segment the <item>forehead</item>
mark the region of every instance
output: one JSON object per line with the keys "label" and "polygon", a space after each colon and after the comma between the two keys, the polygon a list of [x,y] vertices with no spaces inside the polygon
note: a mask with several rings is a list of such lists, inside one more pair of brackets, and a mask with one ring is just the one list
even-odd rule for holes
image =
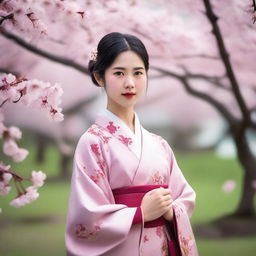
{"label": "forehead", "polygon": [[117,66],[120,67],[128,68],[139,67],[143,67],[144,69],[144,64],[142,60],[139,55],[132,51],[127,51],[120,53],[116,58],[110,67],[111,68],[113,68]]}

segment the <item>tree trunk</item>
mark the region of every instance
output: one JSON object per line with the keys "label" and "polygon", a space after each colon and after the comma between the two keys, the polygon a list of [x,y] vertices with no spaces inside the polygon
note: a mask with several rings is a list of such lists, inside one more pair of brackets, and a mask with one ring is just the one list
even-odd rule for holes
{"label": "tree trunk", "polygon": [[249,147],[248,142],[245,135],[245,128],[243,131],[238,134],[236,133],[232,134],[236,145],[238,158],[244,170],[243,182],[242,187],[242,192],[239,204],[237,209],[234,213],[233,215],[239,217],[251,217],[255,216],[254,203],[253,204],[255,193],[256,192],[252,185],[253,180],[256,180],[256,160],[251,151]]}
{"label": "tree trunk", "polygon": [[46,138],[40,135],[36,135],[37,147],[36,161],[39,163],[43,163],[45,160],[45,155],[47,146],[46,139]]}
{"label": "tree trunk", "polygon": [[64,154],[61,154],[60,165],[60,171],[59,175],[60,179],[68,179],[70,174],[71,164],[70,165],[71,161],[70,162],[71,158],[71,157]]}

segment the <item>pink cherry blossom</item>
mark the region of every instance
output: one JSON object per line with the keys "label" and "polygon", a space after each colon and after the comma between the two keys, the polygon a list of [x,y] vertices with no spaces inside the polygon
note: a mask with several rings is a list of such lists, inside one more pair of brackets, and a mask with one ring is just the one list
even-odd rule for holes
{"label": "pink cherry blossom", "polygon": [[16,162],[22,162],[27,156],[29,152],[27,152],[29,151],[23,148],[19,148],[14,155],[12,155],[13,160]]}
{"label": "pink cherry blossom", "polygon": [[233,180],[228,180],[223,184],[222,189],[225,193],[230,193],[234,190],[236,186],[236,182]]}
{"label": "pink cherry blossom", "polygon": [[27,191],[25,195],[26,195],[27,203],[29,203],[35,200],[39,197],[39,195],[36,188],[32,186],[29,187],[25,190]]}
{"label": "pink cherry blossom", "polygon": [[0,182],[0,195],[7,195],[9,192],[11,188],[11,187],[5,184],[5,182]]}
{"label": "pink cherry blossom", "polygon": [[60,103],[60,99],[63,94],[63,90],[59,84],[55,84],[54,86],[51,86],[47,88],[47,94],[48,102],[51,106],[55,107],[59,105]]}
{"label": "pink cherry blossom", "polygon": [[25,191],[25,193],[17,197],[13,200],[10,203],[10,205],[15,207],[17,208],[25,205],[32,202],[37,199],[39,195],[34,187],[28,187]]}
{"label": "pink cherry blossom", "polygon": [[11,128],[10,126],[8,130],[9,132],[9,136],[13,139],[20,139],[22,137],[22,133],[20,129],[17,127],[11,126]]}
{"label": "pink cherry blossom", "polygon": [[64,120],[64,115],[58,111],[62,111],[60,110],[54,110],[50,111],[49,117],[54,121],[59,122],[60,122]]}
{"label": "pink cherry blossom", "polygon": [[12,174],[8,173],[4,173],[3,176],[3,183],[8,184],[9,184],[10,181],[12,177]]}
{"label": "pink cherry blossom", "polygon": [[12,83],[16,80],[16,77],[12,74],[8,74],[6,77],[6,79],[7,83],[11,84]]}
{"label": "pink cherry blossom", "polygon": [[10,139],[4,141],[3,150],[4,154],[9,155],[7,156],[12,156],[16,154],[17,153],[19,149],[18,146],[14,140]]}
{"label": "pink cherry blossom", "polygon": [[[11,188],[9,185],[10,179],[11,181],[12,175],[9,173],[2,173],[2,180],[0,182],[0,195],[7,195],[9,192]],[[0,169],[4,171],[9,171],[7,170],[11,167],[9,166],[5,166],[0,163]],[[1,175],[1,172],[0,174]],[[0,177],[1,179],[1,176]]]}
{"label": "pink cherry blossom", "polygon": [[10,165],[4,165],[1,161],[0,163],[0,169],[4,171],[8,171],[10,169]]}
{"label": "pink cherry blossom", "polygon": [[3,151],[7,156],[11,156],[15,162],[20,162],[24,160],[28,154],[28,151],[26,149],[20,148],[18,146],[15,141],[11,139],[4,140]]}
{"label": "pink cherry blossom", "polygon": [[19,94],[15,88],[11,87],[8,85],[1,85],[0,83],[0,100],[3,101],[9,100],[14,101],[18,99],[20,94]]}
{"label": "pink cherry blossom", "polygon": [[41,171],[32,171],[32,176],[31,180],[33,184],[33,187],[38,188],[42,186],[43,186],[44,182],[44,181],[46,178],[46,174]]}

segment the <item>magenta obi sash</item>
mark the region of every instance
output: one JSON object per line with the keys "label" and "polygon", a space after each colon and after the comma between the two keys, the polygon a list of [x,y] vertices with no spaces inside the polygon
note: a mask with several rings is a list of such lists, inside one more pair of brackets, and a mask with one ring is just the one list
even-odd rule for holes
{"label": "magenta obi sash", "polygon": [[[161,188],[159,187],[168,188],[168,186],[166,185],[143,185],[141,186],[133,186],[120,188],[113,190],[113,194],[115,199],[116,204],[124,204],[128,206],[129,207],[139,207],[143,198],[146,193],[154,189]],[[166,221],[163,217],[160,217],[160,218],[150,221],[144,223],[144,227],[147,228],[161,226],[165,225]]]}

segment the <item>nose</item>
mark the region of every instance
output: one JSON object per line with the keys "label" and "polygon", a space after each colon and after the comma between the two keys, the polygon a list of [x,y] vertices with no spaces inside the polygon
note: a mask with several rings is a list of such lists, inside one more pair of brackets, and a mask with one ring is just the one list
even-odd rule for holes
{"label": "nose", "polygon": [[135,85],[134,80],[131,76],[127,76],[125,80],[125,81],[124,85],[126,89],[130,88],[134,88]]}

